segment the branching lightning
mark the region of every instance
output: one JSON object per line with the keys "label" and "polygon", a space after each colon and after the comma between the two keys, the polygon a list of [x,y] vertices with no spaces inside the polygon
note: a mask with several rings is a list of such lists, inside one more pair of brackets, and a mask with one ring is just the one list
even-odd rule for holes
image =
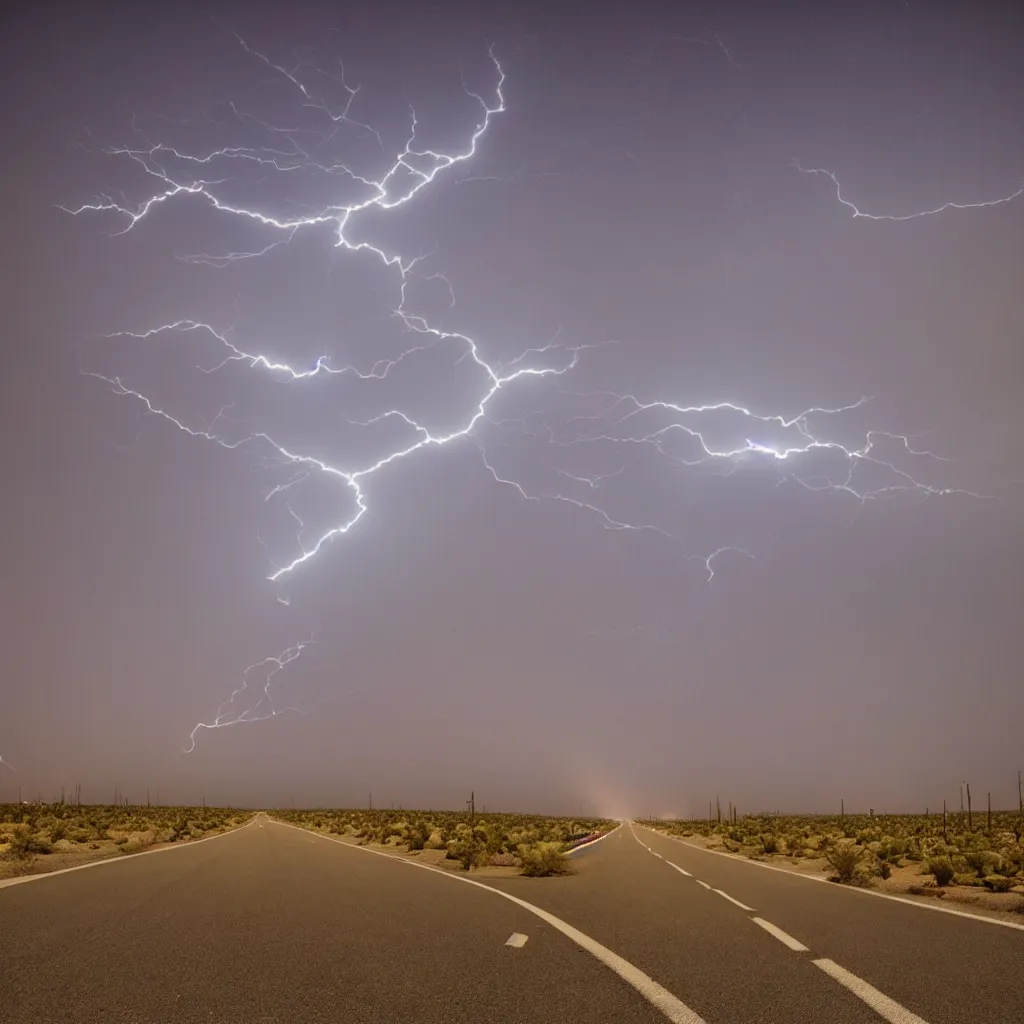
{"label": "branching lightning", "polygon": [[882,214],[875,214],[860,210],[855,203],[844,197],[838,178],[834,172],[819,168],[803,168],[797,160],[794,165],[803,173],[815,175],[823,175],[831,180],[834,186],[837,200],[851,211],[854,218],[862,218],[874,221],[888,221],[903,222],[939,214],[951,210],[968,210],[995,207],[1009,203],[1024,194],[1024,183],[1012,193],[991,200],[968,203],[946,202],[937,207],[902,215]]}
{"label": "branching lightning", "polygon": [[[394,358],[380,359],[367,366],[337,365],[326,354],[304,368],[245,346],[231,329],[187,317],[141,330],[108,335],[140,341],[185,334],[209,341],[216,354],[200,371],[211,376],[231,365],[298,388],[313,378],[343,377],[356,381],[383,380],[411,355],[451,349],[473,364],[478,381],[453,430],[434,432],[403,409],[391,408],[351,425],[368,428],[387,423],[404,431],[408,439],[376,458],[340,465],[283,442],[268,431],[233,433],[226,405],[210,423],[195,425],[116,375],[87,371],[178,430],[230,450],[245,449],[291,475],[264,496],[285,501],[289,488],[316,476],[338,484],[352,509],[305,544],[305,523],[289,503],[285,507],[298,526],[297,553],[272,568],[267,578],[277,584],[307,566],[332,541],[350,533],[370,511],[366,481],[412,456],[463,441],[477,446],[490,477],[532,502],[557,502],[585,512],[607,530],[649,532],[670,543],[680,558],[701,561],[711,582],[715,561],[731,553],[753,560],[754,553],[727,542],[706,555],[687,553],[673,523],[636,521],[603,499],[614,486],[628,498],[635,485],[628,470],[631,453],[641,448],[676,470],[709,469],[725,476],[760,462],[777,467],[776,486],[788,480],[810,490],[850,496],[862,503],[904,492],[933,496],[956,491],[921,482],[895,459],[938,459],[934,454],[913,449],[907,436],[872,429],[852,447],[822,435],[821,422],[863,408],[866,398],[839,408],[812,407],[791,417],[758,413],[744,405],[722,400],[692,405],[613,392],[572,393],[559,385],[595,344],[529,346],[504,367],[487,360],[477,339],[442,328],[408,306],[407,290],[423,257],[409,258],[353,236],[352,228],[363,214],[397,211],[456,165],[470,161],[505,104],[505,72],[492,51],[489,58],[496,79],[491,100],[468,90],[481,114],[460,150],[445,153],[419,144],[417,114],[412,110],[409,134],[380,175],[361,174],[341,160],[327,160],[299,142],[302,133],[314,132],[323,144],[343,138],[342,128],[372,137],[384,153],[382,134],[351,116],[360,91],[341,75],[332,77],[346,97],[336,109],[305,83],[310,65],[298,60],[291,67],[276,63],[235,35],[244,52],[270,69],[297,100],[300,114],[321,124],[280,126],[230,105],[235,120],[262,137],[262,143],[194,152],[171,143],[150,141],[135,127],[135,143],[107,150],[141,169],[155,188],[137,203],[104,195],[66,212],[113,214],[124,223],[118,234],[128,233],[158,209],[172,202],[200,201],[219,217],[250,223],[266,233],[267,241],[251,251],[194,254],[183,259],[220,268],[261,257],[294,239],[299,232],[329,230],[335,246],[377,261],[396,281],[395,317],[418,342]],[[538,433],[518,419],[521,433],[571,461],[594,450],[615,453],[616,470],[602,474],[572,466],[555,468],[552,477],[567,483],[547,489],[531,487],[500,469],[485,435],[507,423],[489,415],[495,397],[546,378],[574,411]],[[235,176],[252,167],[285,180],[300,171],[362,193],[353,202],[340,201],[304,215],[286,217],[226,199],[225,192]],[[309,646],[303,642],[247,668],[242,681],[209,722],[199,722],[191,732],[187,752],[195,749],[197,733],[281,714],[270,698],[270,681]],[[842,197],[834,174],[812,169],[833,179],[839,199],[859,216],[867,216]],[[261,689],[248,681],[260,669],[266,672]],[[444,275],[428,275],[446,283],[454,306],[454,292]]]}
{"label": "branching lightning", "polygon": [[[295,644],[276,657],[269,657],[246,668],[243,674],[242,682],[220,706],[213,720],[207,723],[199,722],[189,734],[189,746],[183,751],[188,754],[196,748],[195,736],[201,730],[211,730],[248,722],[255,722],[290,711],[301,714],[306,714],[296,707],[275,707],[270,690],[272,679],[289,664],[299,658],[312,641]],[[249,676],[259,670],[264,670],[263,686],[259,688],[255,703],[240,709],[235,706],[238,699],[249,690]]]}

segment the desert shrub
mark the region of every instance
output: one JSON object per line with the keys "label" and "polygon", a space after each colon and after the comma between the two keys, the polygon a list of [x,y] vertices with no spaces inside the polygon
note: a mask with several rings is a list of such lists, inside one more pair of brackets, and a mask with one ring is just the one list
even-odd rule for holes
{"label": "desert shrub", "polygon": [[874,874],[884,880],[891,878],[892,868],[890,862],[886,859],[878,857],[872,867]]}
{"label": "desert shrub", "polygon": [[955,885],[967,887],[984,887],[984,881],[971,871],[964,873],[958,873],[954,874],[953,879]]}
{"label": "desert shrub", "polygon": [[952,881],[955,875],[954,867],[948,857],[941,856],[930,859],[927,865],[929,873],[935,875],[936,883],[940,886],[946,886]]}
{"label": "desert shrub", "polygon": [[449,842],[446,858],[458,861],[464,870],[470,870],[474,867],[482,867],[487,863],[490,857],[484,844],[480,843],[471,836],[453,840]]}
{"label": "desert shrub", "polygon": [[10,838],[11,845],[8,853],[20,858],[29,857],[35,854],[49,854],[53,852],[53,848],[48,839],[41,835],[35,835],[23,826]]}
{"label": "desert shrub", "polygon": [[422,821],[417,821],[415,825],[409,827],[406,832],[405,840],[409,850],[421,850],[425,848],[427,842],[431,837],[431,832],[428,825]]}
{"label": "desert shrub", "polygon": [[424,849],[445,849],[447,841],[443,836],[442,830],[434,829],[424,844]]}
{"label": "desert shrub", "polygon": [[981,878],[985,873],[986,864],[984,854],[980,851],[969,851],[964,856],[967,866]]}
{"label": "desert shrub", "polygon": [[836,873],[835,879],[843,884],[852,884],[854,880],[864,855],[863,849],[854,844],[845,843],[827,850],[825,856],[826,860]]}
{"label": "desert shrub", "polygon": [[381,825],[377,831],[375,841],[383,845],[387,845],[390,839],[394,836],[401,838],[403,834],[401,829],[389,822]]}
{"label": "desert shrub", "polygon": [[991,892],[1002,893],[1009,892],[1012,885],[1012,879],[998,874],[991,874],[982,879],[983,883]]}
{"label": "desert shrub", "polygon": [[56,843],[68,836],[68,830],[66,824],[62,821],[58,821],[50,830],[50,839],[52,843]]}
{"label": "desert shrub", "polygon": [[519,846],[519,858],[522,863],[521,875],[532,877],[543,877],[573,873],[573,869],[568,859],[553,844],[539,844],[535,846]]}
{"label": "desert shrub", "polygon": [[761,838],[761,843],[765,854],[775,854],[779,852],[779,846],[777,838],[772,834],[764,834]]}
{"label": "desert shrub", "polygon": [[9,847],[4,857],[11,860],[25,860],[31,856],[32,837],[29,829],[22,825],[18,825],[8,836]]}
{"label": "desert shrub", "polygon": [[491,866],[508,867],[514,867],[521,866],[522,862],[515,854],[508,852],[500,852],[492,855],[489,862]]}
{"label": "desert shrub", "polygon": [[1009,875],[1017,874],[1024,870],[1024,848],[1017,846],[1004,848],[1001,852],[1003,863],[1003,873]]}

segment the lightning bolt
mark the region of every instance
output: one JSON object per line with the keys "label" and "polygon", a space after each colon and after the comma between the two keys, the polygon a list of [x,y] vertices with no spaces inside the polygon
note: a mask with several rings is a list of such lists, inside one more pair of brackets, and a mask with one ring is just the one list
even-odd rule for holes
{"label": "lightning bolt", "polygon": [[851,211],[853,218],[862,218],[874,221],[889,221],[902,222],[940,214],[949,210],[964,210],[979,209],[999,206],[1009,203],[1024,194],[1024,183],[1015,191],[1007,195],[990,200],[968,203],[946,202],[937,207],[902,215],[882,214],[873,214],[861,210],[851,201],[843,196],[839,180],[834,172],[819,168],[803,168],[798,161],[793,161],[796,168],[803,173],[815,175],[823,175],[831,180],[834,186],[837,200]]}
{"label": "lightning bolt", "polygon": [[0,765],[6,766],[7,768],[16,773],[16,769],[0,755]]}
{"label": "lightning bolt", "polygon": [[[270,685],[276,675],[292,662],[299,658],[304,650],[311,645],[312,641],[294,644],[277,657],[269,657],[247,667],[243,674],[242,682],[220,706],[213,720],[206,723],[198,722],[189,735],[189,745],[183,753],[191,753],[196,747],[196,734],[201,730],[213,730],[243,723],[261,721],[289,711],[301,714],[307,714],[296,707],[275,707],[270,691]],[[240,709],[235,709],[235,704],[249,689],[249,675],[261,669],[265,672],[263,683],[254,704]]]}
{"label": "lightning bolt", "polygon": [[[312,65],[298,59],[291,65],[276,63],[232,32],[244,52],[268,68],[297,101],[301,115],[315,124],[276,125],[230,104],[234,120],[261,137],[260,144],[195,151],[149,139],[135,126],[135,143],[107,150],[141,170],[154,189],[137,202],[105,194],[66,212],[76,216],[99,212],[120,218],[124,235],[171,202],[201,202],[217,216],[254,225],[268,240],[251,251],[194,254],[180,258],[220,269],[258,258],[292,241],[299,232],[329,231],[336,247],[377,262],[394,279],[397,299],[392,314],[416,343],[396,356],[361,367],[334,364],[326,353],[312,365],[298,366],[243,344],[234,325],[223,329],[202,319],[182,318],[142,330],[108,335],[143,344],[170,336],[193,336],[214,347],[216,356],[198,370],[210,376],[232,367],[296,387],[316,378],[383,380],[414,355],[435,351],[471,367],[478,382],[454,429],[435,431],[401,408],[388,408],[367,419],[345,421],[368,432],[385,425],[405,435],[381,456],[345,466],[294,446],[267,430],[242,430],[232,419],[230,402],[207,424],[188,421],[117,375],[82,370],[182,432],[232,451],[244,449],[272,469],[288,471],[288,479],[272,487],[264,500],[281,499],[298,528],[296,553],[273,567],[266,579],[277,585],[309,564],[333,541],[351,532],[369,511],[366,481],[418,454],[463,442],[475,445],[490,476],[531,502],[558,502],[586,513],[605,529],[651,533],[668,542],[682,558],[701,562],[711,582],[716,560],[731,553],[754,559],[747,549],[725,543],[706,555],[687,553],[674,523],[637,521],[616,509],[611,493],[617,485],[627,498],[638,486],[627,471],[627,456],[640,448],[667,462],[671,469],[727,475],[761,462],[778,468],[777,485],[789,480],[807,489],[849,496],[862,503],[908,491],[930,496],[972,492],[933,486],[914,477],[896,458],[938,460],[934,454],[913,449],[907,436],[872,429],[857,444],[841,443],[822,432],[819,423],[860,409],[868,399],[837,408],[811,407],[793,416],[758,412],[729,400],[691,405],[612,392],[572,393],[561,384],[588,351],[608,342],[573,345],[552,343],[528,348],[504,366],[485,359],[480,343],[466,334],[441,328],[408,304],[408,287],[414,278],[444,281],[454,306],[452,284],[441,274],[425,275],[416,268],[426,257],[410,258],[356,237],[353,227],[368,215],[392,215],[456,166],[471,160],[496,117],[505,111],[505,73],[493,51],[488,52],[495,80],[490,100],[464,87],[480,113],[462,148],[447,153],[419,144],[416,111],[411,109],[409,133],[380,174],[361,173],[329,151],[350,131],[374,139],[383,153],[382,135],[351,115],[359,93],[341,74],[332,78],[346,96],[337,108],[305,82]],[[325,178],[338,195],[352,189],[357,197],[290,217],[228,199],[228,185],[250,169],[287,181],[298,173]],[[270,681],[309,646],[301,644],[248,667],[242,681],[209,722],[196,724],[187,751],[195,749],[197,733],[278,715],[269,693]],[[554,486],[529,486],[501,467],[487,436],[505,434],[504,451],[516,440],[544,445],[547,451],[576,462],[550,473]],[[306,544],[306,524],[286,499],[287,492],[316,477],[336,485],[347,498],[349,510]],[[491,412],[497,396],[546,380],[569,410],[540,413],[540,426],[531,426],[527,418],[499,420]],[[607,474],[579,468],[591,452],[618,451],[620,468]],[[253,672],[267,670],[256,704],[238,711]],[[317,146],[302,142],[312,134]]]}

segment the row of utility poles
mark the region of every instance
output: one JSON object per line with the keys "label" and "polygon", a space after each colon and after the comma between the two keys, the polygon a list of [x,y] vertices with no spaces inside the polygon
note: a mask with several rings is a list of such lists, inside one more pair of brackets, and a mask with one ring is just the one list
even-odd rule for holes
{"label": "row of utility poles", "polygon": [[[966,815],[968,830],[973,831],[973,812],[970,785],[965,780],[960,787],[960,811],[962,820],[965,814],[964,795],[966,790]],[[719,798],[714,799],[714,812],[712,808],[712,800],[708,801],[708,821],[722,822],[722,810]],[[1021,770],[1018,770],[1018,811],[1024,817],[1024,780]],[[728,806],[727,821],[734,824],[738,821],[738,809],[730,802]],[[991,792],[987,792],[987,828],[991,832]],[[943,828],[945,836],[947,814],[946,801],[943,800]],[[841,799],[840,815],[845,818],[845,800]],[[874,817],[874,808],[870,808],[869,815]],[[927,807],[924,814],[930,815]]]}
{"label": "row of utility poles", "polygon": [[[65,787],[61,786],[60,797],[54,796],[51,802],[54,805],[82,806],[82,790],[81,783],[76,783],[73,794],[68,800]],[[118,806],[129,806],[128,797],[121,792],[119,785],[114,786],[112,804]],[[23,797],[23,787],[19,785],[18,794],[18,804],[26,803]],[[145,805],[148,807],[152,806],[150,791],[147,787]],[[37,792],[36,798],[33,802],[37,804],[43,804],[41,792]],[[156,805],[160,807],[160,793],[156,791]],[[206,808],[205,793],[201,798],[201,807]]]}

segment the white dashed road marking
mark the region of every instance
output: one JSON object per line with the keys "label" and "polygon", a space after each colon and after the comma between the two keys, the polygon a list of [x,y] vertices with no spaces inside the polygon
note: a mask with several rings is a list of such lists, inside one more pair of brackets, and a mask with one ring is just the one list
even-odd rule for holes
{"label": "white dashed road marking", "polygon": [[781,929],[767,921],[759,917],[755,917],[751,919],[762,928],[792,950],[799,952],[805,952],[809,951],[807,947]]}
{"label": "white dashed road marking", "polygon": [[753,912],[754,908],[748,906],[739,901],[720,889],[713,889],[713,891],[727,900],[745,911]]}
{"label": "white dashed road marking", "polygon": [[[976,914],[946,906],[938,906],[935,901],[922,902],[906,897],[871,889],[856,887],[843,887],[844,891],[861,895],[888,900],[928,911],[957,916],[985,924],[994,925],[1024,931],[1024,924],[990,917],[981,917]],[[715,849],[700,846],[679,837],[649,829],[664,838],[705,854],[729,858],[734,861],[758,868],[782,873],[814,883],[831,884],[823,877],[796,872],[771,864],[750,860],[739,855]]]}
{"label": "white dashed road marking", "polygon": [[[826,957],[812,960],[815,965],[858,997],[890,1024],[928,1024],[924,1020],[860,978]],[[794,952],[810,952],[809,948],[767,920],[754,916],[751,920]],[[714,892],[743,910],[753,914],[757,911],[724,892],[699,879],[693,879],[705,889]],[[685,876],[693,878],[692,874],[669,860],[642,841],[630,825],[633,835],[644,848]],[[719,851],[703,850],[703,852],[718,853]],[[1013,925],[1018,928],[1024,928],[1020,925]]]}
{"label": "white dashed road marking", "polygon": [[928,1024],[923,1019],[905,1008],[860,978],[841,967],[832,960],[823,958],[811,961],[817,966],[856,995],[882,1017],[891,1024]]}
{"label": "white dashed road marking", "polygon": [[515,932],[506,940],[505,945],[517,948],[522,948],[527,941],[528,937],[526,934]]}

